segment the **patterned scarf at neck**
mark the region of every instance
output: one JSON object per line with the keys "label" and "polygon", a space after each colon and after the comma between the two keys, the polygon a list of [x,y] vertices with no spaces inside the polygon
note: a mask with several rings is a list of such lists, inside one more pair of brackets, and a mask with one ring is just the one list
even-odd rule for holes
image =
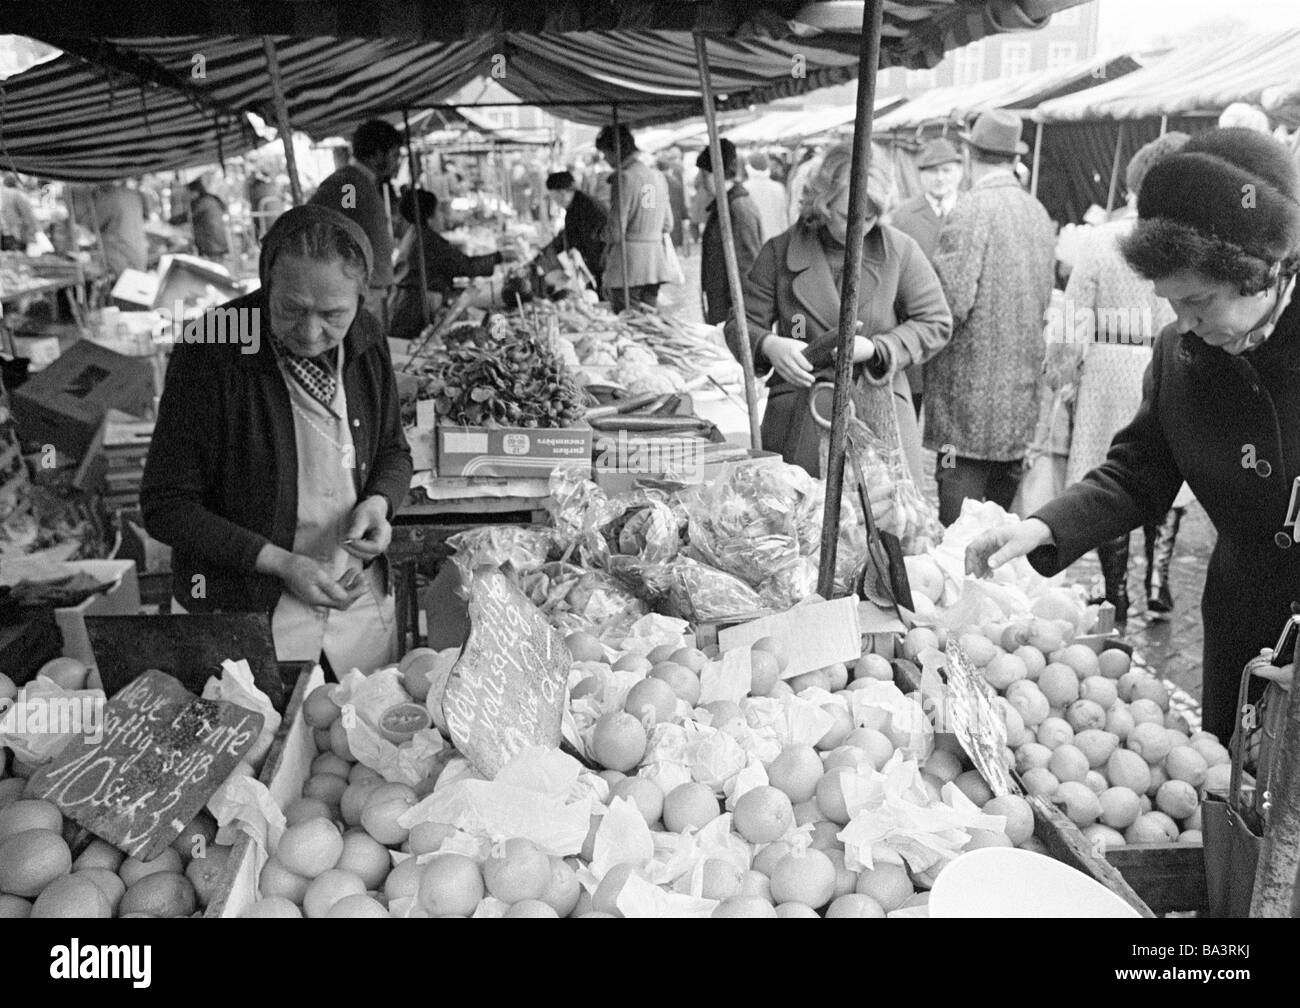
{"label": "patterned scarf at neck", "polygon": [[279,339],[272,337],[272,345],[291,376],[301,388],[328,410],[332,411],[338,381],[335,371],[337,348],[329,350],[315,357],[309,358],[294,354]]}

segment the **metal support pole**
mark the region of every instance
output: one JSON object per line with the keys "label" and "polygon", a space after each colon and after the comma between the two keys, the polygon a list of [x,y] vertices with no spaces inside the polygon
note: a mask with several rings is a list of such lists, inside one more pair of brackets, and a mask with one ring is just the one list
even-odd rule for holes
{"label": "metal support pole", "polygon": [[713,93],[707,59],[706,43],[703,34],[696,32],[694,38],[704,111],[708,133],[714,191],[714,203],[723,243],[724,264],[727,272],[732,310],[738,329],[738,339],[750,428],[751,448],[761,449],[761,437],[752,346],[749,340],[747,320],[743,299],[743,288],[736,251],[727,191],[728,179],[725,172]]}
{"label": "metal support pole", "polygon": [[407,143],[409,168],[411,176],[411,197],[413,204],[415,220],[412,225],[415,233],[415,241],[419,274],[416,282],[421,306],[423,326],[427,327],[431,324],[432,318],[428,297],[427,287],[426,254],[424,235],[425,222],[420,211],[418,172],[414,146],[407,111],[404,107],[402,113]]}
{"label": "metal support pole", "polygon": [[615,161],[611,178],[611,211],[613,212],[618,230],[624,309],[630,308],[630,303],[626,241],[626,222],[623,218],[621,174],[623,159],[619,126],[618,107],[616,102],[612,107],[612,119]]}
{"label": "metal support pole", "polygon": [[1030,189],[1031,195],[1036,196],[1040,170],[1040,163],[1043,132],[1043,124],[1040,120],[1036,125]]}
{"label": "metal support pole", "polygon": [[1291,918],[1300,913],[1297,901],[1298,874],[1300,870],[1300,685],[1293,685],[1289,695],[1287,714],[1274,755],[1269,787],[1271,804],[1258,863],[1250,911],[1250,917]]}
{"label": "metal support pole", "polygon": [[293,146],[293,138],[274,38],[269,35],[263,35],[262,40],[269,72],[277,131],[280,135],[286,158],[286,169],[289,179],[292,199],[295,206],[300,205],[304,202]]}
{"label": "metal support pole", "polygon": [[871,151],[871,139],[884,0],[867,0],[864,4],[857,95],[857,109],[852,154],[845,259],[841,290],[839,325],[839,344],[836,361],[832,420],[827,466],[824,511],[820,555],[819,592],[823,598],[830,598],[833,590],[844,473],[844,451],[852,382],[853,354],[858,317],[859,286],[868,202],[867,177]]}
{"label": "metal support pole", "polygon": [[1121,122],[1119,126],[1108,191],[1106,209],[1108,215],[1114,206],[1118,191],[1119,175],[1126,123]]}
{"label": "metal support pole", "polygon": [[1168,114],[1162,114],[1160,124],[1160,130],[1159,135],[1163,136],[1166,134],[1168,126]]}

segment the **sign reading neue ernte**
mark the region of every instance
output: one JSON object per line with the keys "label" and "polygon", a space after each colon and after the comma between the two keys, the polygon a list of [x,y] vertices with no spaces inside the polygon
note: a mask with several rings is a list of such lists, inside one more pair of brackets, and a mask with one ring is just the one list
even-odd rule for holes
{"label": "sign reading neue ernte", "polygon": [[533,604],[496,568],[479,568],[470,582],[468,607],[471,630],[465,646],[450,675],[441,703],[453,743],[490,780],[521,749],[532,745],[558,746],[571,656],[560,634],[552,628]]}

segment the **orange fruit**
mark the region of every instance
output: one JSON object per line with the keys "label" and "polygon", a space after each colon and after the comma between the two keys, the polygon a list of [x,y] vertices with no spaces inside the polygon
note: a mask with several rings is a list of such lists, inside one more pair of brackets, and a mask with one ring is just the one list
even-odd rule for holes
{"label": "orange fruit", "polygon": [[511,906],[503,916],[507,918],[558,918],[558,913],[548,904],[540,900],[523,900]]}
{"label": "orange fruit", "polygon": [[446,853],[434,856],[427,864],[419,883],[419,904],[432,915],[454,914],[466,917],[472,915],[485,894],[483,878],[478,865],[470,858],[460,854]]}
{"label": "orange fruit", "polygon": [[514,838],[504,842],[483,864],[482,873],[488,894],[506,903],[514,904],[524,900],[538,900],[546,890],[551,880],[553,867],[549,856],[528,839]]}
{"label": "orange fruit", "polygon": [[776,906],[776,917],[781,918],[807,918],[820,919],[820,915],[812,908],[806,905],[798,903],[784,903]]}
{"label": "orange fruit", "polygon": [[119,868],[119,874],[128,888],[148,875],[166,872],[181,873],[184,867],[179,854],[174,849],[168,848],[150,862],[143,862],[134,857],[128,857]]}
{"label": "orange fruit", "polygon": [[48,662],[36,673],[51,680],[65,690],[77,691],[85,689],[89,668],[76,658],[66,657],[58,657]]}
{"label": "orange fruit", "polygon": [[959,775],[954,782],[958,789],[977,806],[981,806],[989,801],[994,796],[978,770],[971,769]]}
{"label": "orange fruit", "polygon": [[394,705],[386,709],[379,718],[378,730],[384,738],[395,745],[401,746],[412,739],[417,732],[427,729],[431,723],[431,715],[424,706],[411,702],[402,702]]}
{"label": "orange fruit", "polygon": [[416,898],[425,872],[424,866],[418,863],[414,856],[402,861],[391,870],[383,884],[384,899],[391,905],[395,900],[405,898]]}
{"label": "orange fruit", "polygon": [[334,684],[324,684],[313,690],[303,703],[303,715],[308,724],[315,729],[328,730],[338,718],[341,710],[329,695],[334,688]]}
{"label": "orange fruit", "polygon": [[366,888],[362,880],[353,873],[336,869],[330,869],[313,879],[309,885],[304,900],[303,907],[305,916],[310,919],[324,918],[338,901],[348,896],[365,894]]}
{"label": "orange fruit", "polygon": [[437,671],[439,660],[436,650],[425,647],[417,647],[405,655],[397,667],[402,677],[404,687],[414,700],[420,703],[425,703],[431,687],[433,674]]}
{"label": "orange fruit", "polygon": [[[341,797],[338,805],[340,817],[345,825],[352,827],[361,825],[361,816],[370,797],[376,789],[386,783],[382,778],[366,778],[348,785]],[[320,814],[328,816],[328,811]],[[293,819],[288,824],[293,825]]]}
{"label": "orange fruit", "polygon": [[48,801],[32,799],[19,799],[0,811],[0,840],[30,830],[44,830],[54,832],[61,832],[63,825],[63,817],[56,805]]}
{"label": "orange fruit", "polygon": [[377,890],[382,884],[392,867],[392,861],[388,850],[365,832],[354,830],[343,835],[343,850],[335,869],[352,873],[362,880],[367,890]]}
{"label": "orange fruit", "polygon": [[839,918],[885,918],[885,911],[878,901],[866,895],[854,893],[841,896],[832,902],[826,912],[826,919]]}
{"label": "orange fruit", "polygon": [[274,855],[267,862],[259,876],[259,892],[263,898],[283,898],[297,905],[301,905],[310,880],[287,869]]}
{"label": "orange fruit", "polygon": [[702,877],[703,881],[702,896],[707,899],[724,900],[738,895],[745,873],[739,866],[730,861],[718,858],[707,858],[703,863]]}
{"label": "orange fruit", "polygon": [[773,637],[764,637],[755,641],[751,646],[751,650],[755,652],[765,652],[771,655],[776,659],[780,671],[784,671],[787,663],[787,659],[782,646]]}
{"label": "orange fruit", "polygon": [[631,671],[644,676],[650,672],[652,664],[645,656],[635,652],[628,652],[618,658],[611,666],[614,670]]}
{"label": "orange fruit", "polygon": [[756,897],[733,897],[720,903],[711,914],[711,918],[773,918],[777,916],[776,909],[771,903]]}
{"label": "orange fruit", "polygon": [[98,885],[91,879],[73,874],[68,874],[55,879],[49,883],[37,897],[31,909],[30,917],[34,919],[68,918],[109,919],[112,914],[110,902]]}
{"label": "orange fruit", "polygon": [[561,857],[551,856],[551,876],[540,898],[542,902],[551,907],[559,917],[569,917],[577,905],[582,890],[575,869]]}
{"label": "orange fruit", "polygon": [[104,868],[86,868],[74,870],[73,876],[85,878],[97,885],[108,901],[111,910],[114,914],[126,889],[124,884],[116,873]]}
{"label": "orange fruit", "polygon": [[347,778],[331,773],[313,775],[303,784],[302,797],[318,799],[330,808],[332,813],[340,808],[341,798],[348,786]]}
{"label": "orange fruit", "polygon": [[336,865],[343,852],[343,839],[337,827],[328,819],[316,818],[288,827],[282,835],[276,854],[278,861],[290,872],[308,879],[314,879]]}
{"label": "orange fruit", "polygon": [[822,705],[822,709],[827,712],[835,719],[833,724],[817,743],[815,748],[822,752],[828,752],[837,748],[843,744],[854,728],[853,720],[846,707],[839,703],[827,703]]}
{"label": "orange fruit", "polygon": [[641,777],[626,777],[611,787],[611,799],[617,797],[632,801],[648,824],[653,824],[662,818],[665,797],[662,791],[654,781]]}
{"label": "orange fruit", "polygon": [[1034,834],[1034,818],[1032,809],[1026,800],[1015,793],[992,798],[981,810],[987,814],[1004,816],[1007,821],[1003,831],[1013,843],[1018,846]]}
{"label": "orange fruit", "polygon": [[591,749],[593,758],[605,768],[624,772],[634,768],[639,764],[645,753],[647,742],[646,732],[640,721],[632,715],[622,711],[611,711],[601,716],[596,723],[591,738]]}
{"label": "orange fruit", "polygon": [[365,893],[346,895],[334,902],[325,915],[328,919],[365,919],[382,918],[387,919],[391,916],[382,903]]}
{"label": "orange fruit", "polygon": [[683,666],[698,675],[708,662],[708,658],[698,649],[691,647],[685,647],[677,650],[669,657],[669,661]]}
{"label": "orange fruit", "polygon": [[668,723],[674,721],[678,699],[671,686],[665,680],[651,677],[642,680],[633,685],[626,697],[623,709],[644,724]]}
{"label": "orange fruit", "polygon": [[178,872],[162,872],[146,876],[127,888],[119,906],[119,917],[134,913],[146,913],[156,917],[176,918],[189,916],[194,913],[197,903],[195,891],[189,879]]}
{"label": "orange fruit", "polygon": [[1118,680],[1131,669],[1131,657],[1123,650],[1116,648],[1107,648],[1102,651],[1098,657],[1098,674],[1112,680]]}
{"label": "orange fruit", "polygon": [[813,747],[805,745],[791,745],[784,748],[766,768],[770,784],[787,795],[792,803],[806,802],[815,795],[817,784],[824,772],[822,761]]}
{"label": "orange fruit", "polygon": [[827,820],[842,826],[848,823],[849,817],[841,784],[841,778],[846,774],[856,776],[854,771],[844,768],[837,768],[827,772],[818,783],[816,791],[816,800],[819,808]]}
{"label": "orange fruit", "polygon": [[834,894],[837,874],[836,866],[826,854],[816,849],[810,848],[801,853],[791,852],[777,862],[770,879],[771,897],[775,903],[797,902],[817,909],[830,902]]}
{"label": "orange fruit", "polygon": [[750,696],[768,696],[780,679],[782,664],[773,652],[755,647],[751,649],[751,677]]}
{"label": "orange fruit", "polygon": [[419,802],[413,789],[407,785],[398,783],[380,785],[371,792],[362,810],[361,825],[370,836],[380,843],[390,846],[398,846],[409,837],[409,829],[399,824],[398,818]]}
{"label": "orange fruit", "polygon": [[856,893],[870,897],[876,901],[886,913],[900,908],[904,902],[915,894],[915,890],[906,870],[901,866],[879,862],[874,868],[864,869],[859,873],[856,885]]}
{"label": "orange fruit", "polygon": [[409,853],[415,855],[435,852],[447,838],[455,834],[457,828],[447,824],[431,822],[421,822],[411,828],[408,838]]}
{"label": "orange fruit", "polygon": [[698,782],[690,782],[676,786],[665,795],[662,815],[665,828],[670,832],[679,833],[689,829],[699,829],[721,814],[719,803],[711,788]]}
{"label": "orange fruit", "polygon": [[318,798],[299,797],[290,802],[285,809],[286,826],[290,826],[314,818],[330,818],[332,812],[330,806]]}
{"label": "orange fruit", "polygon": [[662,680],[670,686],[675,694],[693,708],[698,702],[701,690],[701,684],[698,675],[685,666],[672,662],[662,662],[654,666],[650,674],[651,677]]}
{"label": "orange fruit", "polygon": [[759,786],[747,791],[736,801],[733,811],[733,829],[750,843],[769,843],[780,839],[794,827],[794,815],[791,800],[786,794],[772,786]]}
{"label": "orange fruit", "polygon": [[194,888],[199,908],[205,908],[217,894],[232,851],[232,846],[214,844],[207,847],[202,856],[193,858],[186,869],[185,874]]}
{"label": "orange fruit", "polygon": [[281,896],[273,896],[261,898],[240,916],[245,919],[300,919],[302,914],[298,907],[291,901]]}

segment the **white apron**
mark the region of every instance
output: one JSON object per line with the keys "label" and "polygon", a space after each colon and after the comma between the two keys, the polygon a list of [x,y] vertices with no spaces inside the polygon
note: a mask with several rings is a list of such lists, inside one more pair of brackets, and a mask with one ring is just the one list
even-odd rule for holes
{"label": "white apron", "polygon": [[[311,557],[329,566],[335,580],[347,571],[362,569],[362,562],[341,549],[357,499],[351,469],[356,463],[342,378],[337,382],[332,415],[281,368],[291,403],[297,451],[298,510],[293,552]],[[310,606],[285,590],[273,614],[272,627],[278,661],[318,661],[323,652],[339,679],[355,668],[367,675],[396,660],[396,625],[394,600],[384,583],[383,564],[378,561],[362,572],[369,588],[347,611]],[[342,350],[339,346],[337,374],[342,374]]]}

